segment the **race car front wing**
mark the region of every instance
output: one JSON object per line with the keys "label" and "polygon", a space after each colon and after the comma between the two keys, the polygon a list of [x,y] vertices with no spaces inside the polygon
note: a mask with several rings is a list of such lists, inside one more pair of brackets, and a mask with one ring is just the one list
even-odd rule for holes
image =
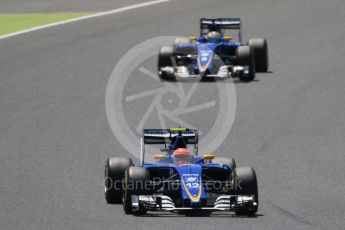
{"label": "race car front wing", "polygon": [[[217,73],[211,74],[206,74],[202,77],[221,78],[227,78],[231,77],[235,78],[244,75],[248,75],[249,73],[249,66],[240,66],[224,65],[219,67]],[[200,74],[195,74],[191,73],[191,70],[186,66],[180,66],[172,67],[166,66],[168,67],[163,67],[159,72],[160,76],[164,74],[173,77],[177,79],[196,78],[200,78]]]}
{"label": "race car front wing", "polygon": [[176,207],[174,202],[169,196],[161,195],[141,195],[137,196],[132,194],[132,208],[134,212],[142,208],[149,211],[163,211],[174,212],[196,210],[219,211],[227,211],[246,210],[250,211],[255,209],[258,205],[255,201],[255,196],[239,195],[221,195],[217,197],[213,205],[214,206],[196,207]]}

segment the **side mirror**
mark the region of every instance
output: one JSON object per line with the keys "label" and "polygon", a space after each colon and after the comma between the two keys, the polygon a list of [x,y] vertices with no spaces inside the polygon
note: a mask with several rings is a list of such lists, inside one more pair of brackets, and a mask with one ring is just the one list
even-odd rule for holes
{"label": "side mirror", "polygon": [[224,36],[223,39],[227,41],[229,41],[233,40],[233,37],[231,36]]}
{"label": "side mirror", "polygon": [[193,35],[189,35],[191,36],[187,36],[188,39],[192,41],[193,41],[197,40],[197,36]]}
{"label": "side mirror", "polygon": [[157,160],[161,160],[165,159],[166,155],[164,154],[158,153],[160,154],[154,154],[154,159]]}
{"label": "side mirror", "polygon": [[207,154],[203,155],[204,160],[209,160],[209,161],[214,159],[215,158],[214,154]]}

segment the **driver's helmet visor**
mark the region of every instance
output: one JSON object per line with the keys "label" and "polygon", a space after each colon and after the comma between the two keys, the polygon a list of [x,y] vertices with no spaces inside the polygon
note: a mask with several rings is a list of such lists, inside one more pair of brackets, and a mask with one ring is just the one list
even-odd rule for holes
{"label": "driver's helmet visor", "polygon": [[216,43],[220,42],[221,38],[221,34],[215,31],[211,31],[213,32],[209,32],[206,37],[207,37],[207,40],[212,43]]}
{"label": "driver's helmet visor", "polygon": [[174,158],[174,163],[178,165],[187,164],[191,164],[192,162],[192,157],[189,155],[175,155]]}

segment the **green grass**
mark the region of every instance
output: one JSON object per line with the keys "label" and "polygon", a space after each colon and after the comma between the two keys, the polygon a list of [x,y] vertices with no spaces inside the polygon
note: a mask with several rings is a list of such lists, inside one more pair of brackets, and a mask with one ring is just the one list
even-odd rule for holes
{"label": "green grass", "polygon": [[39,13],[35,14],[0,14],[0,36],[18,31],[35,27],[56,22],[70,19],[83,16],[90,14],[91,13]]}

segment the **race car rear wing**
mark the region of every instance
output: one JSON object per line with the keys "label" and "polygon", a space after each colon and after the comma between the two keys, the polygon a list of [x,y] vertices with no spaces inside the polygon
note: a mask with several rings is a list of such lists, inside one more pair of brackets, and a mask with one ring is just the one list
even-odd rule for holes
{"label": "race car rear wing", "polygon": [[144,144],[169,144],[172,138],[179,134],[180,133],[183,137],[187,145],[188,144],[197,144],[198,142],[198,131],[194,129],[178,128],[174,128],[170,129],[144,129],[142,135]]}
{"label": "race car rear wing", "polygon": [[200,21],[200,36],[205,36],[208,32],[212,31],[216,31],[222,33],[220,34],[224,34],[224,30],[238,30],[239,32],[238,37],[239,35],[239,39],[240,43],[242,39],[241,28],[241,22],[240,18],[201,18]]}
{"label": "race car rear wing", "polygon": [[196,153],[197,155],[198,135],[198,131],[194,129],[180,128],[172,128],[170,129],[143,129],[142,133],[141,144],[141,163],[144,164],[145,156],[145,144],[162,144],[166,145],[170,143],[171,139],[178,135],[182,135],[182,136],[186,145],[190,144],[194,145]]}

